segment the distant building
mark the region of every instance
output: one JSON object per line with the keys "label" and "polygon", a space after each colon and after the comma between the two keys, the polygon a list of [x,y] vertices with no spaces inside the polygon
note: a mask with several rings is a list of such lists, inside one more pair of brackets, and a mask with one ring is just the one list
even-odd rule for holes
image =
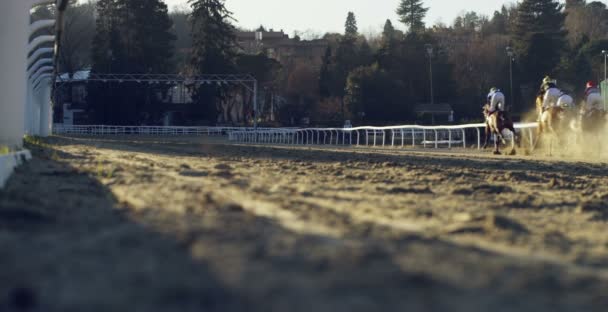
{"label": "distant building", "polygon": [[269,31],[261,30],[262,31],[240,32],[237,33],[237,41],[241,52],[248,54],[257,54],[265,51],[267,56],[276,60],[284,66],[289,67],[300,62],[311,64],[315,69],[320,69],[327,48],[329,44],[326,40],[322,39],[312,40],[301,40],[298,38],[291,38],[282,31],[276,31],[270,29]]}

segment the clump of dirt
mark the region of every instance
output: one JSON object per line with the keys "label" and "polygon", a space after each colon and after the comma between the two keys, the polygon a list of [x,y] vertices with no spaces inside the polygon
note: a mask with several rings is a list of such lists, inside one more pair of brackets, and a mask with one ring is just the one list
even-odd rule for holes
{"label": "clump of dirt", "polygon": [[433,192],[430,187],[426,186],[410,186],[406,187],[393,187],[389,188],[381,187],[377,187],[377,190],[384,193],[389,194],[433,194]]}
{"label": "clump of dirt", "polygon": [[460,214],[455,216],[454,219],[463,221],[461,222],[446,228],[445,232],[449,234],[462,234],[473,233],[482,234],[503,233],[515,235],[525,234],[529,233],[528,229],[520,223],[512,219],[505,216],[490,213],[484,215],[476,216],[468,214]]}
{"label": "clump of dirt", "polygon": [[583,199],[576,208],[576,212],[581,213],[594,213],[603,218],[608,218],[608,192],[603,194],[596,194],[592,197]]}
{"label": "clump of dirt", "polygon": [[481,184],[462,186],[456,187],[451,190],[451,194],[456,195],[488,195],[508,193],[512,193],[514,191],[511,187],[504,185],[497,185],[493,184],[481,183]]}

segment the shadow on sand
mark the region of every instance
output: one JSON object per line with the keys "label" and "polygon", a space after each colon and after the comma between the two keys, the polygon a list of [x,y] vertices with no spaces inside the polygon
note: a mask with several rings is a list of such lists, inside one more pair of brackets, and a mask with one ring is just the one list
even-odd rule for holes
{"label": "shadow on sand", "polygon": [[[241,207],[211,200],[194,204],[192,210],[182,213],[171,212],[169,199],[166,206],[135,210],[116,199],[108,188],[100,183],[93,173],[79,171],[69,165],[69,160],[79,156],[48,149],[34,151],[35,159],[18,170],[0,196],[0,311],[353,311],[601,311],[607,299],[602,295],[607,285],[604,281],[589,277],[565,278],[565,269],[542,263],[527,263],[470,247],[457,246],[437,239],[399,233],[375,224],[359,224],[345,237],[339,238],[296,233],[283,227],[272,219],[253,215]],[[230,157],[243,147],[226,147],[221,150],[206,152],[209,156]],[[258,158],[267,153],[286,153],[281,149],[252,148]],[[326,160],[313,151],[302,151],[307,161]],[[416,160],[416,156],[394,156],[396,161]]]}

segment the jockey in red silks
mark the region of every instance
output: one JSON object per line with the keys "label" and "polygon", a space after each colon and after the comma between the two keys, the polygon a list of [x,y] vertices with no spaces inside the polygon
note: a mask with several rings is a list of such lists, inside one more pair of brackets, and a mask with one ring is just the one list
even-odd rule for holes
{"label": "jockey in red silks", "polygon": [[586,85],[584,107],[583,105],[582,110],[583,114],[590,114],[593,110],[604,111],[604,106],[603,99],[601,95],[600,91],[596,84],[592,81],[588,81]]}

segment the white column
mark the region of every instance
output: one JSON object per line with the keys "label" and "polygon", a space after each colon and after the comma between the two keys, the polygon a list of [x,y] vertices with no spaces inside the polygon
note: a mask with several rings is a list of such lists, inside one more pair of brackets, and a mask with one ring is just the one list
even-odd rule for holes
{"label": "white column", "polygon": [[48,66],[53,64],[53,59],[51,58],[40,58],[42,59],[38,59],[28,70],[28,75],[30,78],[41,68],[45,66]]}
{"label": "white column", "polygon": [[27,54],[29,26],[29,1],[15,0],[1,0],[0,5],[0,108],[0,145],[6,145],[14,147],[21,147],[25,122],[25,117]]}
{"label": "white column", "polygon": [[49,54],[54,52],[54,48],[38,48],[28,59],[28,67],[30,66],[39,60],[40,57],[45,54]]}
{"label": "white column", "polygon": [[41,29],[51,27],[55,25],[55,20],[53,19],[48,19],[46,20],[39,20],[31,24],[30,25],[30,34],[32,34]]}
{"label": "white column", "polygon": [[27,78],[26,87],[26,94],[25,109],[24,118],[25,122],[24,127],[24,134],[29,135],[33,135],[32,130],[32,126],[34,114],[33,103],[33,85],[31,80]]}
{"label": "white column", "polygon": [[48,78],[42,82],[40,97],[41,114],[40,117],[40,131],[39,136],[46,137],[52,134],[52,115],[53,113],[51,103],[51,89],[52,87],[50,78]]}
{"label": "white column", "polygon": [[30,130],[32,135],[34,135],[38,136],[40,133],[39,134],[40,120],[40,110],[41,112],[40,106],[41,102],[40,99],[41,93],[39,89],[37,90],[33,90],[30,102],[32,113],[30,121]]}

